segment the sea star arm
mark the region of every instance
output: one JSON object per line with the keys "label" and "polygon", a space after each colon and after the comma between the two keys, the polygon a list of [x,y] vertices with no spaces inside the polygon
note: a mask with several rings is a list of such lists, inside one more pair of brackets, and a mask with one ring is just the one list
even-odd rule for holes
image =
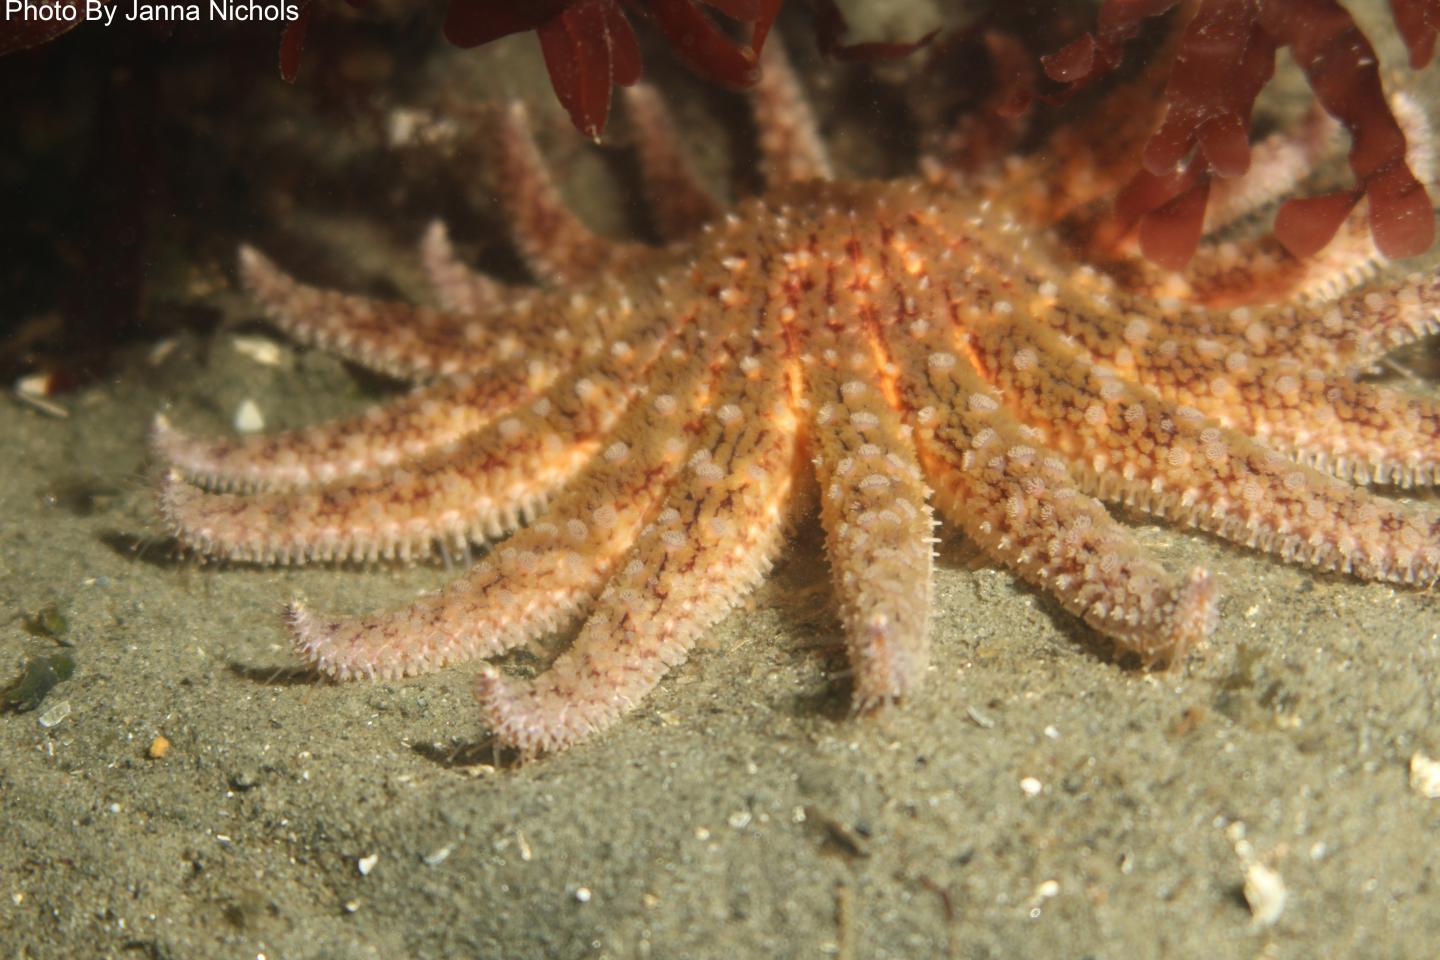
{"label": "sea star arm", "polygon": [[1188,404],[1178,385],[1192,386],[1208,372],[1228,372],[1226,368],[1257,363],[1289,363],[1308,371],[1357,375],[1370,371],[1388,352],[1440,330],[1440,273],[1413,273],[1400,277],[1392,275],[1350,290],[1332,301],[1221,310],[1101,289],[1081,291],[1078,284],[1034,281],[1032,285],[1052,292],[1051,320],[1094,357],[1155,390]]}
{"label": "sea star arm", "polygon": [[1326,368],[1357,375],[1370,372],[1390,351],[1440,331],[1440,269],[1429,274],[1413,273],[1387,283],[1373,284],[1353,290],[1326,307],[1295,311],[1299,319],[1314,318],[1332,338],[1338,329],[1347,338],[1333,365],[1323,364]]}
{"label": "sea star arm", "polygon": [[1125,288],[1157,297],[1172,297],[1216,308],[1296,301],[1314,303],[1332,300],[1358,284],[1377,275],[1387,263],[1370,234],[1368,214],[1363,205],[1350,214],[1324,249],[1305,257],[1295,257],[1272,235],[1203,243],[1183,275],[1156,270],[1134,261],[1139,274],[1126,279]]}
{"label": "sea star arm", "polygon": [[[1386,261],[1374,242],[1366,202],[1351,211],[1327,246],[1305,257],[1294,256],[1267,230],[1258,236],[1254,230],[1237,237],[1212,238],[1232,222],[1284,197],[1339,139],[1334,134],[1338,126],[1317,108],[1295,128],[1275,135],[1253,149],[1250,171],[1242,177],[1213,181],[1204,227],[1208,236],[1182,275],[1165,271],[1135,256],[1128,265],[1126,287],[1136,292],[1180,297],[1192,302],[1218,307],[1291,300],[1327,300],[1379,273]],[[1407,164],[1421,182],[1433,181],[1436,171],[1435,134],[1427,112],[1406,92],[1391,95],[1389,103],[1407,141]]]}
{"label": "sea star arm", "polygon": [[[1346,280],[1344,292],[1313,300],[1291,300],[1271,306],[1246,302],[1223,308],[1187,301],[1184,284],[1174,285],[1167,293],[1121,288],[1112,277],[1087,265],[1070,266],[1048,246],[1002,242],[1015,224],[1002,215],[977,210],[974,214],[954,213],[926,224],[926,242],[952,256],[977,260],[968,270],[982,272],[991,288],[1013,291],[1008,296],[1052,301],[1050,318],[1064,334],[1079,342],[1094,358],[1180,402],[1192,402],[1173,392],[1177,375],[1188,387],[1218,360],[1227,366],[1235,356],[1253,364],[1274,361],[1297,364],[1303,369],[1357,375],[1370,371],[1388,352],[1440,330],[1440,274],[1412,273],[1400,277],[1392,270],[1362,286],[1368,267]],[[989,227],[990,244],[984,251],[969,243],[967,230]],[[1367,246],[1371,243],[1362,219],[1358,228]],[[1248,279],[1235,290],[1248,289]]]}
{"label": "sea star arm", "polygon": [[[1294,126],[1273,134],[1251,148],[1249,167],[1242,175],[1204,179],[1203,214],[1199,247],[1181,274],[1154,264],[1141,255],[1139,238],[1129,219],[1118,224],[1128,231],[1116,247],[1125,257],[1129,284],[1138,289],[1143,286],[1155,294],[1174,290],[1194,301],[1215,304],[1285,298],[1301,285],[1322,286],[1329,274],[1311,258],[1297,258],[1288,252],[1260,222],[1218,241],[1215,234],[1227,233],[1234,224],[1285,198],[1330,155],[1340,155],[1340,126],[1317,104]],[[1362,257],[1378,257],[1362,221],[1365,237],[1349,237],[1346,246],[1360,248]],[[1130,216],[1125,204],[1117,199],[1115,212]],[[1162,184],[1165,178],[1138,182]]]}
{"label": "sea star arm", "polygon": [[771,38],[761,53],[761,74],[751,93],[751,107],[757,130],[757,139],[767,187],[774,188],[788,183],[833,179],[833,168],[808,102],[778,38]]}
{"label": "sea star arm", "polygon": [[1272,133],[1252,146],[1249,170],[1240,176],[1217,179],[1212,186],[1205,212],[1204,231],[1211,234],[1286,197],[1327,157],[1338,154],[1341,143],[1341,127],[1322,107],[1313,103],[1301,119],[1289,128]]}
{"label": "sea star arm", "polygon": [[418,387],[403,398],[371,408],[360,415],[289,432],[258,436],[209,438],[193,436],[174,427],[164,415],[156,416],[150,443],[157,458],[193,484],[215,491],[293,490],[363,476],[408,460],[425,457],[492,423],[548,386],[559,371],[533,363],[503,365],[491,378],[447,378]]}
{"label": "sea star arm", "polygon": [[477,320],[422,306],[373,299],[309,286],[296,281],[256,250],[244,245],[239,254],[241,277],[274,324],[300,343],[318,346],[372,370],[411,380],[482,369],[521,350],[524,343],[511,331],[497,336]]}
{"label": "sea star arm", "polygon": [[420,245],[420,259],[438,301],[445,310],[467,316],[484,313],[493,316],[518,297],[534,293],[532,289],[515,290],[463,263],[456,255],[445,223],[438,219],[431,222],[422,237]]}
{"label": "sea star arm", "polygon": [[1092,237],[1111,219],[1110,199],[1135,173],[1136,159],[1163,113],[1163,92],[1168,80],[1168,62],[1164,56],[1155,58],[1141,74],[1116,88],[1106,100],[1106,109],[1085,112],[1056,131],[1049,149],[1034,157],[1009,157],[1000,169],[977,185],[994,200],[1004,202],[1037,226],[1065,222],[1066,234]]}
{"label": "sea star arm", "polygon": [[[677,325],[665,313],[652,313],[632,343],[617,341],[528,406],[464,439],[460,447],[412,464],[397,465],[381,474],[312,489],[247,495],[203,493],[171,473],[162,484],[159,504],[183,543],[205,555],[261,563],[424,556],[438,543],[462,547],[470,541],[499,536],[530,516],[597,451],[603,438],[621,416],[648,371],[673,339]],[[664,310],[662,304],[645,303],[630,313]]]}
{"label": "sea star arm", "polygon": [[724,368],[727,353],[698,364],[685,350],[658,365],[648,396],[631,407],[610,438],[610,446],[562,491],[541,519],[520,531],[440,593],[395,611],[350,618],[312,613],[299,603],[291,605],[290,621],[295,648],[301,659],[333,678],[396,677],[427,671],[477,656],[493,656],[567,625],[590,605],[656,509],[709,409],[715,379]]}
{"label": "sea star arm", "polygon": [[901,371],[902,396],[913,418],[921,461],[934,486],[937,507],[988,554],[1053,595],[1070,611],[1145,663],[1176,662],[1214,627],[1214,587],[1207,573],[1199,568],[1178,579],[1149,557],[1126,528],[1115,522],[1098,502],[1082,493],[1063,460],[1037,449],[1038,434],[1017,421],[963,356],[964,341],[951,326],[952,297],[938,298],[921,287],[904,320],[886,325],[886,343]]}
{"label": "sea star arm", "polygon": [[1364,210],[1358,210],[1348,218],[1325,249],[1304,259],[1293,256],[1271,235],[1214,243],[1203,243],[1183,275],[1156,270],[1148,279],[1127,281],[1128,289],[1158,297],[1173,297],[1215,308],[1225,308],[1255,304],[1328,300],[1375,273],[1384,262],[1373,243]]}
{"label": "sea star arm", "polygon": [[703,224],[716,219],[720,211],[717,202],[700,183],[694,169],[681,145],[669,111],[653,87],[643,82],[624,88],[628,118],[635,135],[635,143],[643,187],[653,223],[662,239],[672,241],[691,235]]}
{"label": "sea star arm", "polygon": [[1309,376],[1295,366],[1275,364],[1244,378],[1243,401],[1211,414],[1224,425],[1284,451],[1301,461],[1354,484],[1384,484],[1408,487],[1433,485],[1440,474],[1440,400],[1354,380],[1342,375]]}
{"label": "sea star arm", "polygon": [[[484,427],[543,392],[562,373],[584,376],[581,366],[595,363],[598,354],[624,345],[626,338],[647,336],[635,310],[616,310],[582,295],[536,294],[523,309],[516,308],[514,318],[486,316],[485,326],[494,330],[495,358],[484,375],[454,375],[414,389],[409,395],[361,414],[298,431],[257,437],[208,439],[192,437],[174,428],[164,416],[156,419],[151,445],[160,459],[190,482],[214,490],[289,490],[363,477],[371,472],[432,455]],[[515,322],[516,334],[503,333],[505,323]]]}
{"label": "sea star arm", "polygon": [[644,245],[604,239],[587,228],[564,203],[532,135],[526,108],[517,101],[494,112],[491,134],[491,167],[499,189],[499,198],[516,247],[538,278],[550,284],[565,285],[587,280],[622,263],[644,257],[650,251]]}
{"label": "sea star arm", "polygon": [[[928,661],[928,620],[931,603],[934,530],[935,523],[909,429],[888,397],[895,389],[893,378],[882,367],[882,349],[866,328],[866,315],[874,313],[867,302],[851,302],[807,324],[814,332],[806,343],[805,370],[807,395],[816,406],[813,425],[816,449],[815,464],[833,588],[839,604],[853,677],[853,704],[861,711],[897,701],[919,687]],[[846,264],[836,282],[842,287],[848,282]],[[816,302],[805,307],[824,311]]]}
{"label": "sea star arm", "polygon": [[1370,368],[1386,351],[1433,331],[1440,320],[1440,275],[1413,274],[1398,282],[1392,276],[1352,291],[1332,303],[1210,310],[1108,292],[1088,296],[1049,283],[1050,303],[1041,297],[1048,325],[1077,341],[1091,358],[1181,407],[1197,409],[1224,426],[1256,437],[1300,459],[1353,482],[1428,483],[1440,465],[1440,402],[1351,379]]}
{"label": "sea star arm", "polygon": [[637,703],[670,668],[683,661],[701,632],[719,619],[762,579],[780,545],[790,488],[798,465],[798,423],[789,403],[783,344],[772,329],[762,337],[738,392],[725,391],[696,444],[686,469],[673,482],[663,509],[641,535],[620,573],[609,583],[574,644],[551,668],[532,681],[509,680],[487,665],[476,680],[476,695],[498,741],[528,754],[563,748],[604,728]]}
{"label": "sea star arm", "polygon": [[1092,364],[1045,326],[1017,317],[1024,336],[1016,336],[1016,323],[977,329],[973,344],[988,372],[1025,419],[1042,425],[1050,444],[1075,457],[1083,484],[1098,497],[1122,502],[1319,569],[1348,571],[1367,578],[1414,583],[1433,582],[1440,567],[1440,516],[1375,496],[1293,461],[1209,420],[1197,410],[1177,406]]}
{"label": "sea star arm", "polygon": [[1303,461],[1354,483],[1387,483],[1408,486],[1432,483],[1440,464],[1440,403],[1433,398],[1353,380],[1350,376],[1303,365],[1291,356],[1272,361],[1257,360],[1241,349],[1226,351],[1218,341],[1200,337],[1172,353],[1166,350],[1145,351],[1144,376],[1134,377],[1177,405],[1197,409],[1223,426],[1254,437]]}
{"label": "sea star arm", "polygon": [[[321,672],[341,680],[364,676],[390,678],[424,672],[480,656],[493,656],[567,625],[589,605],[662,497],[664,483],[680,457],[675,453],[649,451],[654,458],[620,470],[607,464],[596,466],[571,484],[547,514],[496,549],[494,556],[480,560],[463,579],[401,610],[352,618],[313,614],[299,602],[291,605],[289,617],[296,654]],[[624,498],[617,509],[608,502],[615,493]]]}
{"label": "sea star arm", "polygon": [[436,461],[394,468],[358,481],[283,492],[250,494],[208,493],[183,481],[173,470],[162,479],[157,503],[182,545],[202,555],[259,564],[391,560],[407,561],[428,556],[438,546],[464,552],[470,543],[500,537],[531,517],[597,450],[599,439],[590,433],[565,445],[560,431],[546,430],[537,438],[508,437],[488,428],[466,443],[458,462]]}
{"label": "sea star arm", "polygon": [[1360,264],[1368,271],[1380,262],[1363,213],[1351,217],[1327,248],[1314,256],[1297,258],[1284,248],[1267,227],[1257,235],[1258,224],[1233,236],[1232,225],[1285,198],[1329,156],[1340,153],[1340,126],[1317,104],[1294,127],[1275,132],[1252,147],[1250,169],[1242,176],[1211,181],[1200,246],[1182,274],[1162,269],[1146,260],[1132,244],[1129,268],[1135,272],[1126,284],[1131,290],[1183,297],[1189,301],[1219,307],[1311,297],[1331,288]]}

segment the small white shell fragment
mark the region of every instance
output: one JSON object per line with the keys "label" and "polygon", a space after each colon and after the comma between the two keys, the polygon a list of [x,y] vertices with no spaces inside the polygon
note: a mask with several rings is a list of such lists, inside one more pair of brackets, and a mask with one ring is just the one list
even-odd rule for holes
{"label": "small white shell fragment", "polygon": [[422,857],[422,862],[427,866],[437,866],[445,862],[454,850],[454,844],[447,844]]}
{"label": "small white shell fragment", "polygon": [[1440,799],[1440,761],[1418,752],[1410,757],[1409,782],[1411,789],[1426,799]]}
{"label": "small white shell fragment", "polygon": [[358,859],[357,866],[359,873],[363,876],[368,876],[373,870],[377,864],[379,859],[379,854],[375,853]]}
{"label": "small white shell fragment", "polygon": [[153,366],[159,366],[170,356],[179,345],[179,340],[174,337],[169,337],[156,342],[147,353],[147,362]]}
{"label": "small white shell fragment", "polygon": [[1054,879],[1048,879],[1039,883],[1025,903],[1025,908],[1032,919],[1038,919],[1041,915],[1043,904],[1047,901],[1059,895],[1061,887],[1058,881]]}
{"label": "small white shell fragment", "polygon": [[284,348],[277,342],[268,338],[256,336],[234,336],[232,340],[232,346],[237,352],[261,365],[275,367],[283,365],[285,357]]}
{"label": "small white shell fragment", "polygon": [[1043,789],[1043,785],[1040,780],[1034,777],[1025,777],[1020,781],[1019,785],[1021,789],[1026,795],[1031,797],[1039,795]]}
{"label": "small white shell fragment", "polygon": [[21,377],[14,385],[14,397],[42,413],[54,417],[63,419],[69,417],[69,410],[47,399],[51,394],[54,383],[53,373],[41,372]]}
{"label": "small white shell fragment", "polygon": [[993,719],[983,714],[973,706],[967,706],[966,711],[969,718],[979,727],[986,729],[990,729],[995,727],[996,723]]}
{"label": "small white shell fragment", "polygon": [[55,703],[38,716],[37,721],[41,727],[48,728],[54,727],[64,720],[71,712],[71,704],[67,699]]}
{"label": "small white shell fragment", "polygon": [[1277,921],[1284,909],[1288,896],[1288,891],[1280,874],[1264,864],[1256,862],[1249,865],[1246,870],[1243,888],[1243,895],[1251,911],[1254,924],[1258,927],[1269,927]]}
{"label": "small white shell fragment", "polygon": [[246,399],[237,408],[233,423],[236,430],[242,433],[255,433],[264,429],[265,423],[264,418],[257,404],[251,399]]}
{"label": "small white shell fragment", "polygon": [[17,393],[29,398],[47,397],[52,393],[53,374],[49,372],[38,372],[20,377],[15,383],[14,388]]}

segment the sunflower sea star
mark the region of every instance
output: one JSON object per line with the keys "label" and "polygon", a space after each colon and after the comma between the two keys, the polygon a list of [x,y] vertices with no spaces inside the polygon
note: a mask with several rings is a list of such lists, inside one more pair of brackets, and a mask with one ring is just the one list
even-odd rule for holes
{"label": "sunflower sea star", "polygon": [[[482,668],[475,691],[497,740],[526,754],[563,748],[601,730],[638,702],[766,573],[791,521],[817,499],[860,710],[891,703],[915,691],[926,667],[935,509],[988,553],[1143,663],[1175,662],[1213,628],[1216,591],[1203,569],[1175,575],[1152,559],[1100,501],[1130,505],[1317,569],[1420,585],[1440,577],[1440,512],[1374,496],[1346,481],[1427,484],[1440,479],[1440,402],[1354,380],[1390,349],[1433,330],[1440,307],[1440,278],[1395,275],[1376,254],[1361,212],[1324,258],[1300,266],[1244,234],[1204,243],[1189,274],[1178,279],[1137,261],[1114,275],[1079,263],[1057,226],[1127,179],[1120,156],[1143,130],[1084,137],[1084,121],[1059,138],[1049,160],[1017,159],[974,181],[932,163],[921,176],[890,182],[836,181],[794,77],[772,43],[753,102],[769,190],[723,214],[694,182],[658,99],[642,86],[628,96],[663,247],[599,240],[560,205],[517,106],[498,111],[491,138],[515,240],[544,285],[510,288],[459,265],[438,225],[421,247],[443,308],[384,303],[298,284],[252,249],[241,250],[241,275],[276,324],[295,338],[422,385],[366,415],[282,435],[233,440],[192,438],[158,417],[153,446],[167,469],[159,505],[184,545],[206,556],[258,563],[415,558],[508,534],[457,581],[403,609],[349,619],[293,605],[288,616],[298,656],[330,677],[397,677],[501,653],[539,635],[579,623],[574,645],[533,682]],[[1280,148],[1257,144],[1251,190],[1236,189],[1214,229],[1284,195],[1305,169]],[[1430,177],[1429,128],[1421,112],[1401,101],[1415,169]]]}

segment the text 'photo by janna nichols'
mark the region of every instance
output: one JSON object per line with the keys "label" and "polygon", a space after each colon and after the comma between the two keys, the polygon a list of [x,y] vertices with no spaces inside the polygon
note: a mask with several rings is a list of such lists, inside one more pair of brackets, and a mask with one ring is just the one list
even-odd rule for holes
{"label": "text 'photo by janna nichols'", "polygon": [[226,22],[292,22],[300,18],[299,4],[287,2],[272,3],[240,2],[236,0],[209,0],[205,3],[151,3],[135,0],[122,4],[111,4],[96,0],[86,0],[82,3],[47,3],[28,0],[4,0],[4,21],[72,23],[82,20],[108,26],[119,20],[130,22],[199,22],[203,20]]}

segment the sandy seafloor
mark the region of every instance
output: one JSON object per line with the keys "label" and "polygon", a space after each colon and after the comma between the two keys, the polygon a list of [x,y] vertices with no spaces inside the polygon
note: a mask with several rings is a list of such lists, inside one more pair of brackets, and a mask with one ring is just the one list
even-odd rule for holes
{"label": "sandy seafloor", "polygon": [[[173,558],[152,510],[145,430],[158,409],[191,428],[222,431],[246,398],[278,429],[373,402],[386,387],[316,352],[292,349],[254,323],[255,308],[222,291],[226,324],[130,348],[108,380],[62,399],[65,420],[0,400],[0,674],[55,645],[22,629],[22,617],[53,603],[66,614],[77,670],[36,712],[0,715],[0,955],[7,957],[291,958],[1192,957],[1429,957],[1440,947],[1440,805],[1409,786],[1411,755],[1440,756],[1440,609],[1432,593],[1312,574],[1212,540],[1136,520],[1137,535],[1172,568],[1209,567],[1224,593],[1214,638],[1177,670],[1153,675],[1123,668],[1053,602],[948,538],[937,573],[931,673],[914,701],[875,717],[851,719],[817,527],[803,526],[767,584],[630,715],[594,741],[527,765],[495,764],[461,667],[406,682],[329,685],[296,670],[278,614],[295,594],[322,608],[357,611],[401,603],[455,575],[438,566],[373,570],[204,568]],[[286,249],[368,243],[364,209],[347,220],[293,221]],[[1241,890],[1253,863],[1277,872],[1289,896],[1272,926],[1257,924]],[[341,262],[326,279],[362,285],[385,257],[376,252]],[[281,343],[277,364],[260,363],[235,344],[242,334]],[[507,660],[508,669],[535,670],[544,660],[529,652]],[[48,728],[37,719],[63,702],[70,713]],[[163,760],[147,756],[157,735],[173,744]]]}

